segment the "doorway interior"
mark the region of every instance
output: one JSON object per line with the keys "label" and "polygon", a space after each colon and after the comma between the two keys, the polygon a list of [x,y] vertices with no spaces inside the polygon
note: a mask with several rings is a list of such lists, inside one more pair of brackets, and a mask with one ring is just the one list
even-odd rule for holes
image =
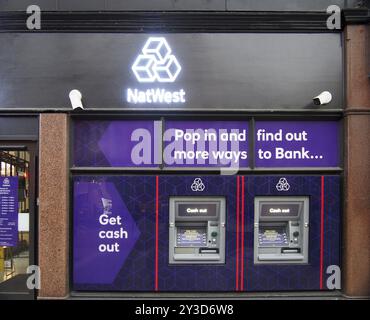
{"label": "doorway interior", "polygon": [[36,153],[37,144],[34,142],[12,141],[0,141],[0,299],[36,299],[36,290],[32,288],[32,282],[26,283],[30,276],[27,272],[28,267],[35,264],[36,232],[35,234],[36,216],[36,184],[37,180],[36,169],[36,164],[37,160]]}

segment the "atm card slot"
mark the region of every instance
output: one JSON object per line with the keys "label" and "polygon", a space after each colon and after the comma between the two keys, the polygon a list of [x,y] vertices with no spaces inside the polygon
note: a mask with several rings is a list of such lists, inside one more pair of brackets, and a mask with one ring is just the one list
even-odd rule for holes
{"label": "atm card slot", "polygon": [[281,251],[281,253],[288,254],[292,254],[301,253],[301,248],[282,248]]}
{"label": "atm card slot", "polygon": [[200,248],[199,251],[200,254],[217,254],[219,253],[219,249],[217,248]]}

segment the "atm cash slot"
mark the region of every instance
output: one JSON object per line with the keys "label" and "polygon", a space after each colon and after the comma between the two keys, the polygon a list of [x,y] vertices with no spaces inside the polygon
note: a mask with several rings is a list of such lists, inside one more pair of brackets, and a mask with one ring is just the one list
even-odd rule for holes
{"label": "atm cash slot", "polygon": [[204,254],[217,254],[219,253],[219,249],[217,248],[212,249],[208,248],[200,248],[199,251],[199,253]]}
{"label": "atm cash slot", "polygon": [[282,248],[281,251],[281,253],[290,253],[288,254],[297,253],[301,253],[301,249],[299,248]]}

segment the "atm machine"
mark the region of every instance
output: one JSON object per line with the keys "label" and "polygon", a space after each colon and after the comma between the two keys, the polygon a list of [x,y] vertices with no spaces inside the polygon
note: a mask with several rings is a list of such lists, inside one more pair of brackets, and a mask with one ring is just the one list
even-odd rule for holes
{"label": "atm machine", "polygon": [[197,197],[185,196],[183,197],[170,197],[169,202],[169,264],[225,264],[225,198],[221,197]]}
{"label": "atm machine", "polygon": [[255,198],[254,242],[254,264],[304,264],[308,263],[309,218],[309,197],[302,197],[290,196],[278,197],[263,196]]}

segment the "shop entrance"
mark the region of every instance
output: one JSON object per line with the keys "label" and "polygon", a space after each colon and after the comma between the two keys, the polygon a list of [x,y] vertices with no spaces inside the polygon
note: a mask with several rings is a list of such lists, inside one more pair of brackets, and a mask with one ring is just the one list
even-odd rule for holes
{"label": "shop entrance", "polygon": [[17,141],[8,141],[4,142],[0,141],[0,299],[34,299],[36,291],[32,285],[36,282],[29,276],[35,276],[35,269],[28,266],[35,265],[35,197],[36,175],[35,164],[36,160],[35,155],[36,143]]}

